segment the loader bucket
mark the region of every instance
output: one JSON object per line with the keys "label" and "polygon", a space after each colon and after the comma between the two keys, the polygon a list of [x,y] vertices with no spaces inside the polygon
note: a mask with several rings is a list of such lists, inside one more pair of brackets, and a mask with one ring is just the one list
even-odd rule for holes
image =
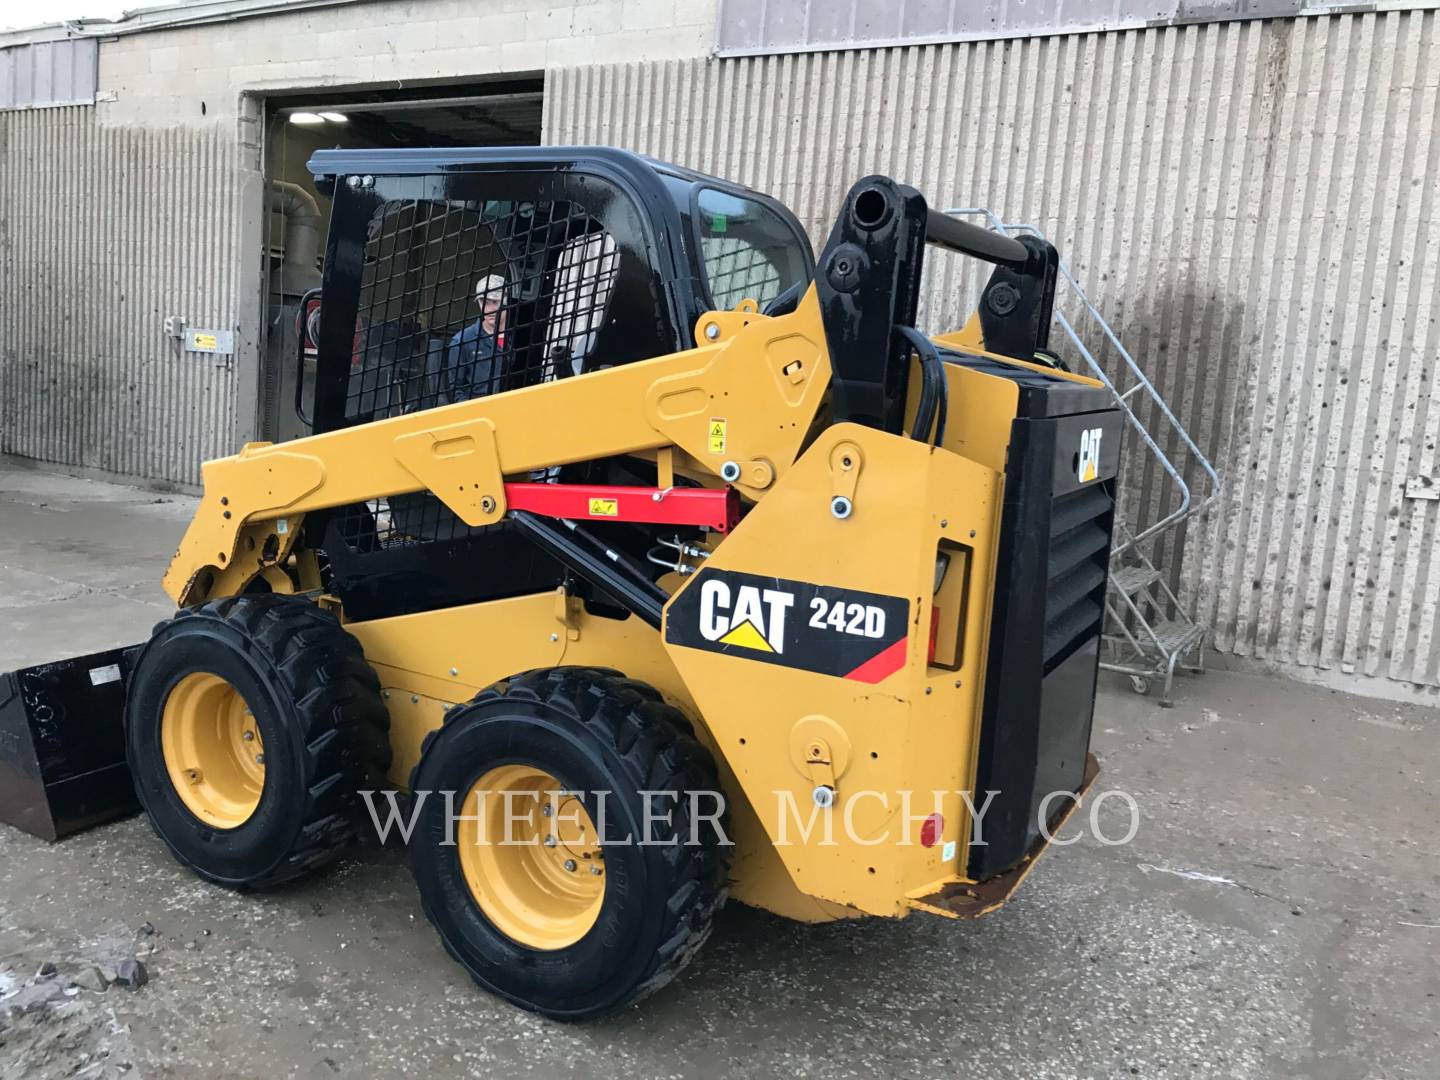
{"label": "loader bucket", "polygon": [[139,651],[139,646],[106,651],[0,674],[0,821],[50,842],[88,827],[139,811],[125,757],[123,726],[126,681]]}

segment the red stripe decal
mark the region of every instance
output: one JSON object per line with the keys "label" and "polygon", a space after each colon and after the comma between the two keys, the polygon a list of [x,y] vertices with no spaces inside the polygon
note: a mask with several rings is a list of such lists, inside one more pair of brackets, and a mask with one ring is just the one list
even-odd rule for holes
{"label": "red stripe decal", "polygon": [[878,683],[903,667],[906,660],[908,637],[896,642],[860,665],[844,676],[846,678],[872,684]]}

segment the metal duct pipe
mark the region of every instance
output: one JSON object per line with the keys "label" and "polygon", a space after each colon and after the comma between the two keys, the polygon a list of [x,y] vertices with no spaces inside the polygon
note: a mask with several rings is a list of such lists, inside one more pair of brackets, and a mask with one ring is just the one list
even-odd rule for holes
{"label": "metal duct pipe", "polygon": [[300,185],[282,180],[269,180],[267,188],[268,209],[283,215],[286,221],[285,248],[276,290],[284,294],[297,295],[320,286],[322,276],[316,265],[321,243],[322,215],[315,197]]}

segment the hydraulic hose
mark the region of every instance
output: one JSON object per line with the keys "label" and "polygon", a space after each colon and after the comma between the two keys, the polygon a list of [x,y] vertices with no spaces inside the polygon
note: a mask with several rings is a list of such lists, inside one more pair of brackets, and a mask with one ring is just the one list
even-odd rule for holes
{"label": "hydraulic hose", "polygon": [[[895,330],[912,346],[920,357],[922,376],[921,396],[911,437],[919,441],[926,441],[933,445],[940,445],[944,438],[948,409],[948,390],[943,361],[935,344],[915,328],[908,326],[896,326]],[[930,440],[930,432],[934,426],[934,438]]]}

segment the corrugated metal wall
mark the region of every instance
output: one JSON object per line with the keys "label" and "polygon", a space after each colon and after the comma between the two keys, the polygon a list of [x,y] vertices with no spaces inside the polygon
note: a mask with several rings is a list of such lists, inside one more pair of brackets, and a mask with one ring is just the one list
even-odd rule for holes
{"label": "corrugated metal wall", "polygon": [[236,327],[239,255],[238,144],[233,126],[207,129],[144,129],[98,126],[91,106],[0,113],[0,376],[0,452],[182,483],[198,483],[200,460],[234,451],[235,372],[212,357],[184,353],[161,330],[166,315],[182,315],[194,326]]}
{"label": "corrugated metal wall", "polygon": [[98,60],[98,41],[83,38],[21,45],[0,49],[0,111],[6,109],[94,103],[97,86]]}
{"label": "corrugated metal wall", "polygon": [[[1406,479],[1439,474],[1440,394],[1436,394],[1439,141],[1435,136],[1440,59],[1433,11],[1164,28],[1015,41],[557,70],[547,80],[546,141],[619,144],[746,182],[785,199],[820,243],[845,188],[867,172],[882,171],[913,182],[940,205],[981,204],[1044,229],[1227,479],[1217,509],[1161,553],[1177,565],[1183,599],[1212,625],[1221,651],[1433,687],[1440,684],[1436,599],[1440,599],[1440,503],[1404,498]],[[934,276],[929,326],[961,319],[960,278],[949,271]],[[1132,512],[1152,515],[1170,496],[1152,471],[1129,469]]]}

